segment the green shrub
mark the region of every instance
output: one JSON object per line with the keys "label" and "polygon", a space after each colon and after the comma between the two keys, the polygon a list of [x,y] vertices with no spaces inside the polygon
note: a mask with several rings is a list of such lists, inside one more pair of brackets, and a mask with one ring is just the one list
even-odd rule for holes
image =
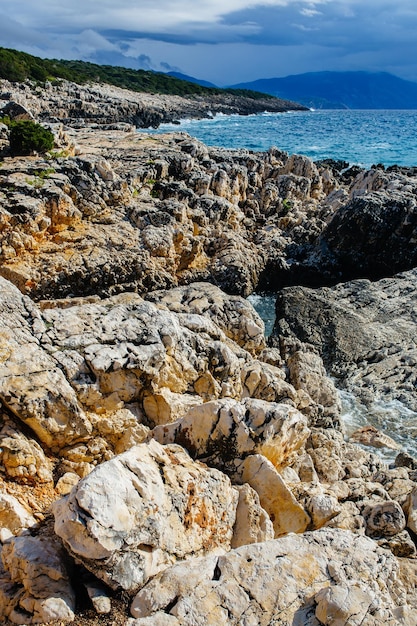
{"label": "green shrub", "polygon": [[54,142],[54,134],[40,125],[30,120],[20,120],[10,122],[10,151],[13,156],[25,155],[29,155],[35,152],[40,153],[44,153],[53,148]]}

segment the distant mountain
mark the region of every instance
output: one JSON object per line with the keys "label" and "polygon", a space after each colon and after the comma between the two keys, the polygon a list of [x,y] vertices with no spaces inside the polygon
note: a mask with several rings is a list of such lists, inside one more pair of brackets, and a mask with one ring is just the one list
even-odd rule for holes
{"label": "distant mountain", "polygon": [[385,72],[378,73],[364,72],[333,72],[327,71],[295,75],[279,78],[262,79],[251,82],[232,85],[233,88],[254,90],[285,99],[295,100],[309,107],[329,109],[417,109],[417,83],[405,80]]}
{"label": "distant mountain", "polygon": [[216,85],[210,82],[190,76],[187,75],[179,72],[171,71],[166,73],[166,75],[176,78],[205,87],[209,87],[213,88],[217,87]]}

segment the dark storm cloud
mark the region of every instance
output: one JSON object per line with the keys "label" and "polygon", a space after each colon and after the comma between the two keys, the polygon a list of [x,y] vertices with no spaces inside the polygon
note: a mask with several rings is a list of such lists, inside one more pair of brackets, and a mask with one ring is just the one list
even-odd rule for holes
{"label": "dark storm cloud", "polygon": [[272,75],[280,75],[320,69],[357,69],[394,71],[405,77],[417,79],[417,61],[415,38],[417,30],[417,9],[414,0],[277,0],[198,0],[158,0],[120,0],[117,4],[109,0],[45,0],[35,3],[28,0],[14,0],[13,9],[16,19],[7,18],[0,22],[0,41],[5,45],[41,55],[94,60],[105,58],[106,62],[154,69],[163,67],[163,63],[220,83]]}

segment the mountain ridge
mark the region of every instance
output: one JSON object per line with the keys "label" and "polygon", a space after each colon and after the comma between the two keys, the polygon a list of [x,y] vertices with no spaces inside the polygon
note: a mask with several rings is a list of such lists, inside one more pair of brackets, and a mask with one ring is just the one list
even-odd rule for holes
{"label": "mountain ridge", "polygon": [[342,109],[417,109],[417,83],[405,80],[386,72],[342,72],[322,71],[263,79],[237,84],[230,87],[236,89],[252,89],[278,97],[293,99],[311,108]]}

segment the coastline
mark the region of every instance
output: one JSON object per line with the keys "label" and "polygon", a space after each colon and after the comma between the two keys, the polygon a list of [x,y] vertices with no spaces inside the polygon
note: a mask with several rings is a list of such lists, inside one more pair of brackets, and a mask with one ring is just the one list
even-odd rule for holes
{"label": "coastline", "polygon": [[[345,438],[341,425],[339,396],[323,365],[355,388],[385,398],[388,370],[391,393],[397,389],[410,403],[417,401],[413,376],[417,359],[415,344],[416,258],[414,235],[416,176],[410,171],[340,170],[332,163],[315,164],[306,157],[273,149],[263,153],[211,148],[182,132],[146,137],[129,128],[129,106],[111,129],[88,127],[60,129],[53,154],[4,158],[0,166],[1,206],[0,307],[1,321],[0,384],[1,541],[0,608],[11,623],[69,623],[91,626],[105,619],[120,625],[143,626],[150,623],[189,626],[192,614],[204,625],[211,614],[216,625],[238,626],[248,616],[266,624],[281,619],[325,624],[333,608],[376,624],[411,626],[416,604],[417,463],[403,451],[389,468],[372,452]],[[273,337],[266,343],[263,323],[245,296],[265,287],[280,294]],[[36,115],[69,120],[68,111],[53,92],[35,97],[22,88],[22,103]],[[384,274],[388,258],[392,275]]]}

